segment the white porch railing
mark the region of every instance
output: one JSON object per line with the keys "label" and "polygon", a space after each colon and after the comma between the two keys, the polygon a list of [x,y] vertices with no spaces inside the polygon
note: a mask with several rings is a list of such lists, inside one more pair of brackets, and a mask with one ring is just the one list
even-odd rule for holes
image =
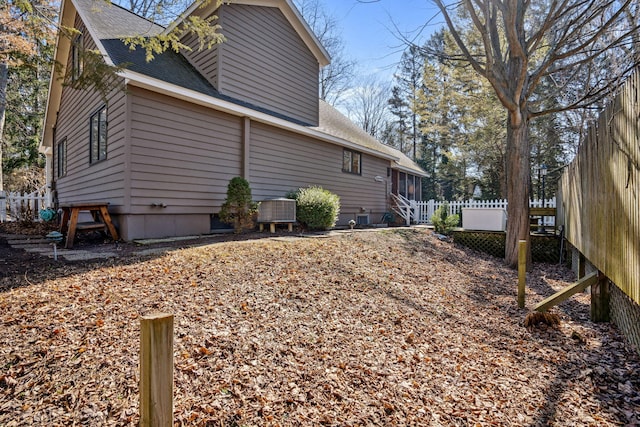
{"label": "white porch railing", "polygon": [[[444,204],[448,202],[448,215],[461,213],[462,208],[507,208],[507,200],[503,199],[491,200],[442,201],[431,200],[427,201],[412,201],[400,195],[391,195],[395,204],[392,208],[396,214],[403,218],[406,224],[414,223],[421,224],[431,224],[431,218],[437,209]],[[530,201],[530,207],[548,207],[552,208],[556,207],[556,197],[544,201],[540,200]],[[555,222],[555,217],[544,217],[544,226],[553,226]]]}
{"label": "white porch railing", "polygon": [[44,208],[50,206],[49,196],[45,186],[31,193],[7,192],[0,192],[0,222],[23,220],[32,221],[39,221],[39,211]]}
{"label": "white porch railing", "polygon": [[404,221],[406,225],[410,225],[412,222],[417,223],[418,216],[415,212],[418,202],[410,200],[401,195],[391,194],[392,199],[394,203],[391,206],[392,210],[401,217]]}

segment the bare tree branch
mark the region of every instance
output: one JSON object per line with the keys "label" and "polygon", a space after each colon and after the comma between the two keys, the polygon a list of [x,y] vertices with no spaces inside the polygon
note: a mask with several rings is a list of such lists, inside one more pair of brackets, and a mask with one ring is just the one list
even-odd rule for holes
{"label": "bare tree branch", "polygon": [[[507,143],[507,194],[510,201],[508,212],[510,220],[507,230],[507,243],[506,260],[512,266],[517,262],[517,241],[528,236],[528,221],[526,201],[529,193],[521,184],[530,183],[528,125],[531,118],[583,107],[602,100],[611,93],[615,84],[637,64],[639,55],[633,56],[627,61],[616,64],[617,70],[610,69],[611,61],[606,58],[607,53],[621,48],[624,44],[639,38],[640,26],[632,18],[625,22],[624,17],[637,15],[628,11],[638,0],[465,0],[453,10],[460,11],[459,22],[452,18],[451,10],[440,0],[432,0],[442,14],[449,30],[462,54],[449,59],[463,60],[470,64],[476,72],[489,81],[502,105],[508,110]],[[556,79],[563,90],[553,102],[538,95],[539,86],[548,79]]]}

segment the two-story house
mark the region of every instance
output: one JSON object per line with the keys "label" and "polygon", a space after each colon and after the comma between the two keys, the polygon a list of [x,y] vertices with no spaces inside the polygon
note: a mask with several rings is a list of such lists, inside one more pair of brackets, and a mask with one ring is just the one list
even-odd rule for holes
{"label": "two-story house", "polygon": [[[250,182],[255,201],[285,196],[285,192],[315,184],[337,194],[341,200],[340,225],[363,215],[376,223],[389,208],[389,193],[394,192],[412,199],[420,199],[420,180],[425,172],[403,154],[375,140],[318,97],[318,70],[329,62],[328,55],[290,0],[227,0],[219,9],[194,7],[186,12],[218,16],[226,41],[210,49],[198,50],[198,39],[186,35],[183,42],[194,49],[178,53],[169,50],[147,63],[143,50],[131,50],[120,40],[127,36],[160,34],[166,29],[115,5],[92,0],[63,0],[60,24],[80,31],[73,38],[58,36],[55,59],[66,69],[52,75],[41,149],[47,156],[48,178],[56,203],[74,203],[98,200],[108,202],[111,214],[124,240],[208,233],[225,198],[227,185],[232,176],[242,176]],[[85,71],[81,53],[89,48],[99,52],[106,64],[123,66],[105,94],[95,89],[75,89],[60,78],[62,74],[72,79]]]}

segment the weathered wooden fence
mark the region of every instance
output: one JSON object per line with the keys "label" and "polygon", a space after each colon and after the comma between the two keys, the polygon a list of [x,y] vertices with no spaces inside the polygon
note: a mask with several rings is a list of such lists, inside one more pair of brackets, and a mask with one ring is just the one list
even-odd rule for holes
{"label": "weathered wooden fence", "polygon": [[565,227],[566,239],[635,302],[640,304],[640,71],[637,71],[623,86],[614,100],[601,114],[598,120],[589,130],[586,140],[581,143],[577,156],[564,172],[560,179],[558,195],[558,222]]}
{"label": "weathered wooden fence", "polygon": [[[410,201],[400,196],[395,199],[399,207],[396,211],[400,216],[406,220],[407,210],[409,213],[411,222],[419,224],[431,224],[431,219],[436,210],[441,206],[446,203],[448,204],[448,214],[460,214],[463,208],[507,208],[507,199],[485,200],[442,201],[431,200],[427,201]],[[548,207],[552,208],[556,207],[556,197],[544,200],[530,200],[530,207]],[[552,216],[547,216],[543,218],[546,226],[553,226],[556,219]]]}
{"label": "weathered wooden fence", "polygon": [[40,189],[31,193],[7,192],[0,192],[0,222],[23,220],[31,221],[35,221],[39,219],[39,210],[48,206],[48,197],[45,189]]}

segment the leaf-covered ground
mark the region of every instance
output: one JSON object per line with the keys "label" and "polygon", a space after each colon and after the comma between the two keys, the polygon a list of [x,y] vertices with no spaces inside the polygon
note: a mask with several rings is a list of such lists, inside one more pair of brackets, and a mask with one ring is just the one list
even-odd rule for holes
{"label": "leaf-covered ground", "polygon": [[[588,322],[589,295],[578,295],[555,310],[562,318],[559,328],[524,328],[527,311],[516,308],[517,274],[497,260],[464,250],[435,238],[428,230],[391,230],[346,234],[333,237],[229,242],[172,251],[154,258],[129,257],[89,265],[61,264],[2,278],[0,298],[0,426],[37,425],[136,425],[138,421],[138,360],[140,315],[161,311],[175,314],[174,373],[175,424],[184,426],[429,425],[437,426],[504,425],[618,426],[640,424],[640,360],[612,325]],[[528,276],[527,303],[529,307],[574,279],[566,269],[551,265],[538,265]]]}

